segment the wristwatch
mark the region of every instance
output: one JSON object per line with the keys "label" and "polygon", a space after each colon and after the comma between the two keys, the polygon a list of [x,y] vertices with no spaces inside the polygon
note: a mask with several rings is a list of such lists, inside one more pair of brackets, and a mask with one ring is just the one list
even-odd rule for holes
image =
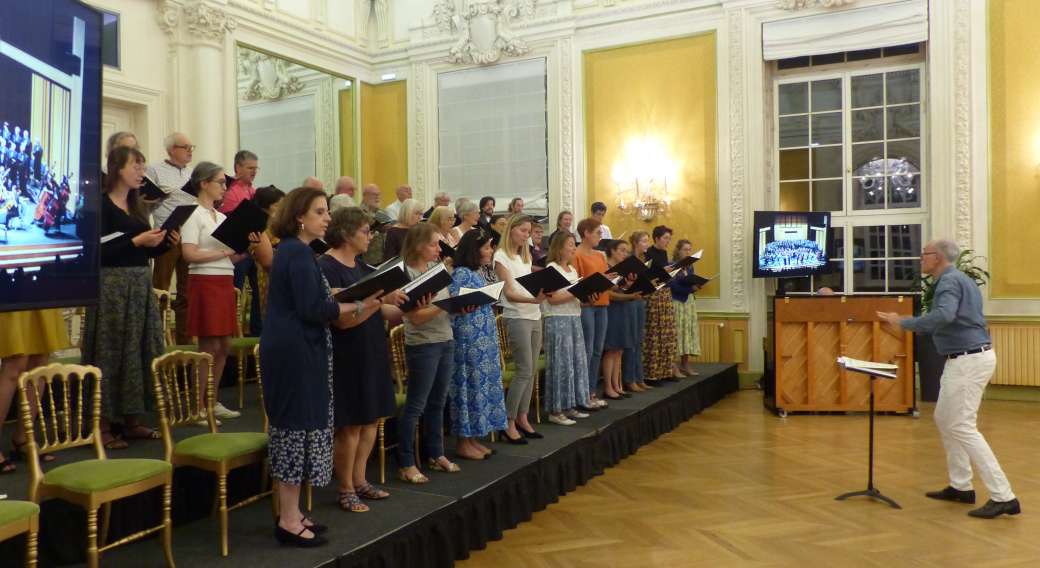
{"label": "wristwatch", "polygon": [[357,309],[354,315],[356,317],[358,317],[363,313],[364,309],[363,303],[359,301],[357,301],[353,302],[357,305]]}

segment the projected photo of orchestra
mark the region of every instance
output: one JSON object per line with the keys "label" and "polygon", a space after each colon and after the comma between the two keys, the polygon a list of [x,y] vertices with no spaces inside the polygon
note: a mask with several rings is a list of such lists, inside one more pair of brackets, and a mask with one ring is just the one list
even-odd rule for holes
{"label": "projected photo of orchestra", "polygon": [[781,276],[805,275],[827,268],[829,214],[820,213],[755,212],[757,240],[755,247],[757,255],[756,274]]}

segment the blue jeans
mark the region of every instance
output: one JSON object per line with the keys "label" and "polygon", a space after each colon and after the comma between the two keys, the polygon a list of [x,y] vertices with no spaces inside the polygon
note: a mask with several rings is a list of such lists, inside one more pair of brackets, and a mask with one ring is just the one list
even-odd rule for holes
{"label": "blue jeans", "polygon": [[589,370],[590,394],[596,392],[596,388],[599,378],[599,372],[607,326],[607,306],[583,306],[581,310],[581,321]]}
{"label": "blue jeans", "polygon": [[405,406],[398,424],[398,444],[397,448],[398,462],[401,468],[415,467],[414,431],[421,415],[425,413],[427,418],[423,437],[428,456],[435,459],[444,455],[442,440],[442,427],[444,418],[444,407],[454,363],[454,340],[445,342],[416,345],[406,345],[405,350],[408,372],[408,389]]}
{"label": "blue jeans", "polygon": [[635,330],[636,344],[634,348],[625,350],[622,359],[622,378],[625,383],[643,383],[645,379],[643,369],[643,337],[645,336],[646,310],[645,300],[639,299],[629,301],[627,307],[630,311]]}

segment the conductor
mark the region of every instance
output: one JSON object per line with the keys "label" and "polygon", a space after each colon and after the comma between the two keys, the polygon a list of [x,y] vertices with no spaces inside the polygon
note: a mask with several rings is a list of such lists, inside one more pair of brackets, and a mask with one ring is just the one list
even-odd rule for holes
{"label": "conductor", "polygon": [[971,481],[973,461],[992,498],[982,507],[968,512],[971,517],[991,519],[1004,514],[1016,515],[1021,512],[1020,505],[988,444],[976,428],[976,417],[983,393],[995,370],[996,360],[983,313],[983,299],[977,285],[953,265],[960,254],[959,246],[949,238],[938,238],[926,244],[920,256],[921,271],[936,278],[936,287],[931,312],[919,317],[909,318],[893,313],[877,313],[881,319],[905,330],[931,334],[938,352],[946,358],[934,419],[940,431],[946,454],[951,485],[941,490],[925,493],[928,498],[971,504],[976,503]]}

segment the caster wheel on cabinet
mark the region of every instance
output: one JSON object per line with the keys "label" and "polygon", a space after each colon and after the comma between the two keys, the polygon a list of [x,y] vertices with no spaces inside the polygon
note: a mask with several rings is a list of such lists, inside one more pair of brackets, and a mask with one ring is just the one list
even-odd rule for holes
{"label": "caster wheel on cabinet", "polygon": [[778,417],[782,418],[786,418],[787,416],[787,414],[786,410],[782,409],[781,409],[779,410],[778,411]]}

